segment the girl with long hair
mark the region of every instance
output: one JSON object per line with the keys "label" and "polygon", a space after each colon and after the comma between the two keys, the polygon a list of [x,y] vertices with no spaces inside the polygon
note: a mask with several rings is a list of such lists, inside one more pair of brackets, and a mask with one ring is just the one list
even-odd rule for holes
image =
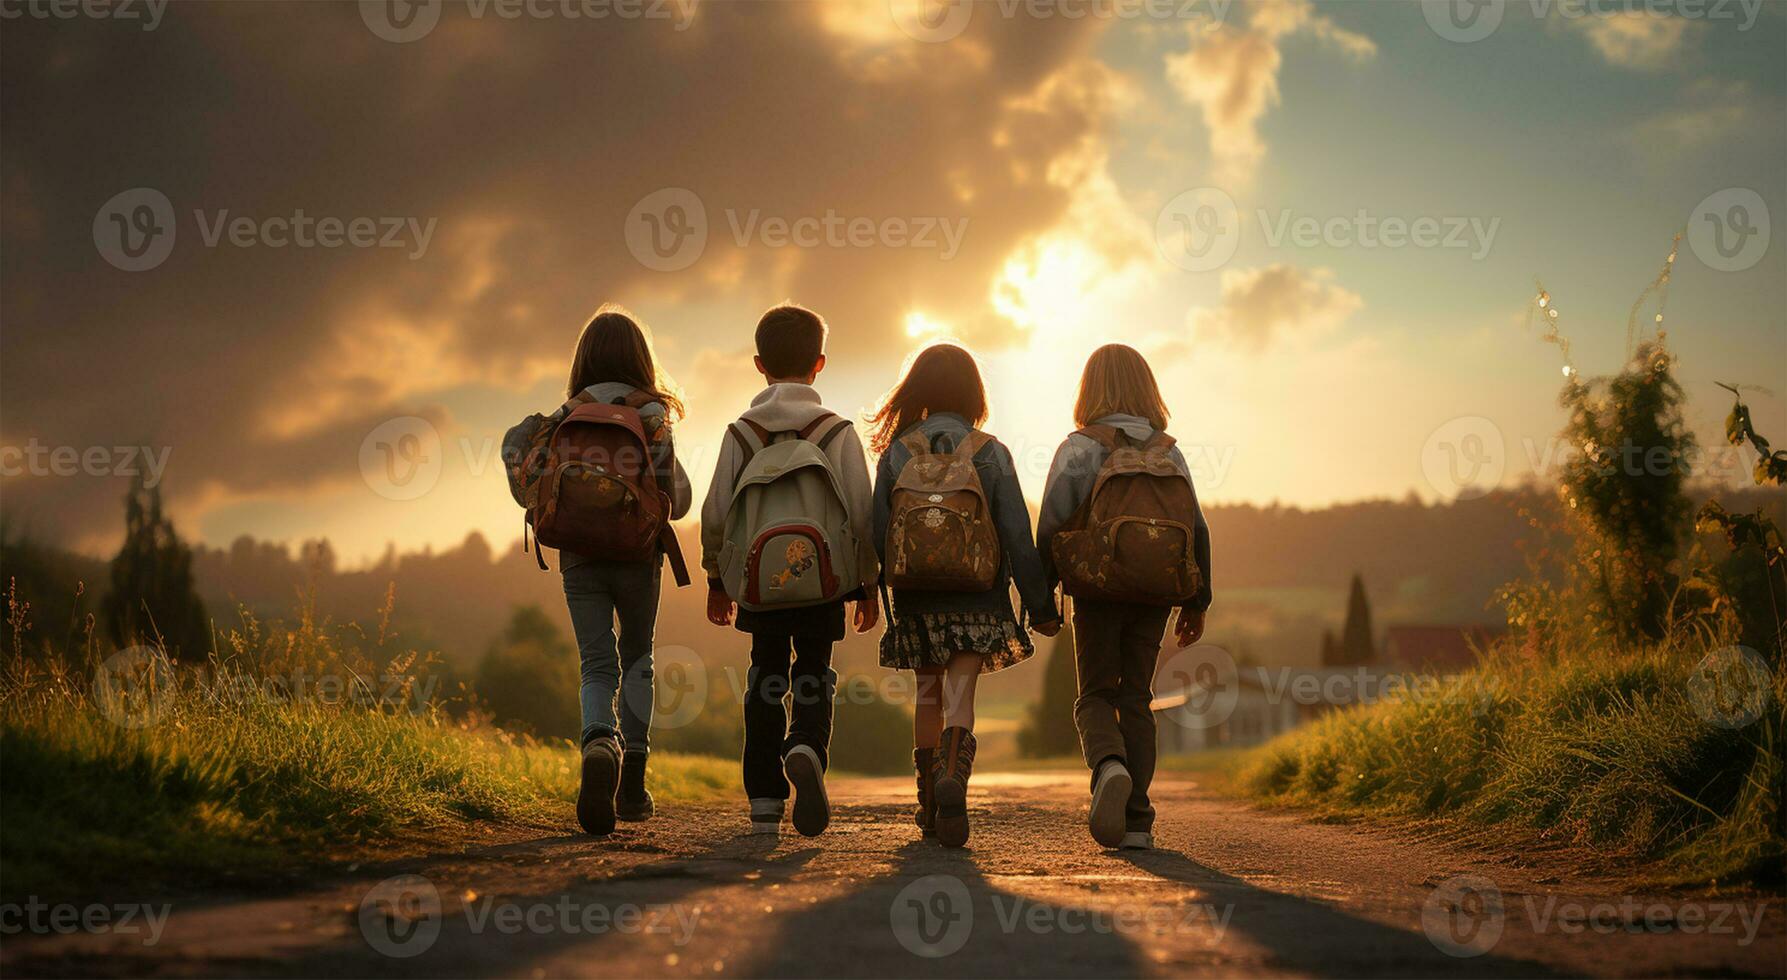
{"label": "girl with long hair", "polygon": [[[868,418],[872,451],[879,456],[875,485],[874,536],[883,567],[883,581],[930,556],[909,554],[913,537],[906,534],[902,521],[931,522],[933,529],[958,519],[935,506],[894,510],[896,486],[907,466],[963,468],[959,457],[968,456],[997,543],[954,558],[983,561],[990,585],[978,588],[893,587],[888,627],[880,641],[880,665],[916,672],[914,747],[918,805],[914,817],[922,832],[949,846],[964,846],[970,833],[964,798],[975,752],[974,699],[978,675],[1019,664],[1033,655],[1032,643],[1012,610],[1010,587],[1015,579],[1025,617],[1039,634],[1054,636],[1061,626],[1032,536],[1028,513],[1009,449],[979,428],[989,415],[982,375],[972,353],[960,346],[940,342],[917,353],[898,382]],[[967,511],[979,520],[979,503],[969,503]],[[943,493],[923,497],[941,502]]]}

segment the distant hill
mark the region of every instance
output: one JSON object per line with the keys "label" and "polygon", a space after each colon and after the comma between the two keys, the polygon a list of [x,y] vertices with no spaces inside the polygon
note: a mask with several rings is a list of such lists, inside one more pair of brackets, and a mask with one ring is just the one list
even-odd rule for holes
{"label": "distant hill", "polygon": [[[1378,623],[1491,624],[1500,620],[1488,602],[1498,586],[1526,572],[1520,542],[1534,535],[1520,508],[1546,513],[1554,498],[1535,490],[1510,490],[1469,501],[1428,506],[1415,499],[1367,501],[1314,510],[1275,506],[1231,505],[1208,508],[1215,552],[1216,601],[1208,639],[1265,664],[1314,664],[1323,628],[1339,627],[1351,574],[1362,575]],[[304,592],[313,588],[318,611],[338,621],[375,622],[389,588],[396,594],[392,626],[409,646],[438,650],[453,663],[470,665],[501,630],[515,605],[538,604],[570,635],[555,555],[548,554],[554,571],[542,572],[516,541],[497,550],[475,532],[452,550],[388,554],[367,568],[341,569],[328,542],[308,542],[296,548],[244,537],[225,548],[196,547],[193,573],[219,627],[234,623],[239,605],[263,619],[289,618]],[[689,647],[711,666],[743,668],[749,648],[741,633],[713,628],[705,619],[705,592],[697,569],[697,583],[688,589],[665,588],[658,626],[659,645]],[[39,610],[61,610],[79,578],[87,584],[83,607],[92,610],[106,585],[105,562],[33,545],[25,558],[15,542],[6,551],[8,566],[31,566],[20,587]],[[991,678],[986,694],[996,699],[1032,697],[1042,672],[1025,668]],[[876,671],[874,637],[851,637],[838,652],[837,664],[843,672]],[[1720,492],[1728,508],[1748,510],[1766,504],[1783,520],[1782,493]],[[692,564],[699,559],[693,524],[678,528]],[[64,627],[38,619],[57,636]]]}

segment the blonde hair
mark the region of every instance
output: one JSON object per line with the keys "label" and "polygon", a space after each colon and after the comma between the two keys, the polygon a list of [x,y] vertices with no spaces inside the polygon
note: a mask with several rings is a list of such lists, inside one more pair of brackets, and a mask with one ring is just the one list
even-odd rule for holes
{"label": "blonde hair", "polygon": [[1088,359],[1082,375],[1073,413],[1075,426],[1084,427],[1107,415],[1126,414],[1146,419],[1157,430],[1164,430],[1170,417],[1151,368],[1139,352],[1123,344],[1108,344],[1095,351]]}

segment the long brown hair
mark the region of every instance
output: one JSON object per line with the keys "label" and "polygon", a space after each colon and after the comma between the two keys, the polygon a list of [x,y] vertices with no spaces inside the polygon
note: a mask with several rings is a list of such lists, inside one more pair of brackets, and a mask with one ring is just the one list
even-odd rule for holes
{"label": "long brown hair", "polygon": [[974,355],[964,347],[949,343],[937,343],[923,349],[911,361],[900,380],[866,419],[872,430],[870,449],[877,455],[884,453],[901,433],[934,413],[948,412],[960,415],[976,428],[986,421],[988,410],[984,384]]}
{"label": "long brown hair", "polygon": [[685,407],[674,382],[657,364],[650,339],[644,327],[628,312],[617,305],[607,304],[600,308],[583,330],[577,345],[567,386],[567,397],[572,397],[592,385],[605,382],[623,382],[648,393],[664,405],[667,418],[673,421],[685,415]]}
{"label": "long brown hair", "polygon": [[1083,428],[1108,415],[1121,413],[1146,419],[1156,430],[1164,430],[1170,417],[1151,368],[1139,352],[1123,344],[1107,344],[1097,349],[1088,359],[1083,372],[1073,414],[1075,425]]}

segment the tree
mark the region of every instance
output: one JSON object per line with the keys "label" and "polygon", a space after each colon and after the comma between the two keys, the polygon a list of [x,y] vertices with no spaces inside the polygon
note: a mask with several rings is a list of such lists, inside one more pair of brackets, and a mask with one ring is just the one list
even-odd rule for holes
{"label": "tree", "polygon": [[1341,636],[1336,662],[1327,666],[1348,666],[1368,664],[1376,660],[1374,637],[1370,609],[1361,576],[1355,572],[1351,580],[1347,613]]}
{"label": "tree", "polygon": [[516,607],[505,630],[490,646],[479,663],[475,685],[476,692],[500,726],[546,738],[563,738],[576,741],[581,733],[581,713],[579,701],[580,673],[577,651],[561,637],[547,614],[536,605]]}
{"label": "tree", "polygon": [[1583,384],[1572,372],[1559,399],[1569,414],[1562,436],[1582,452],[1566,461],[1559,491],[1576,539],[1575,583],[1589,598],[1590,621],[1597,632],[1623,644],[1664,635],[1666,615],[1678,581],[1670,566],[1678,556],[1691,507],[1684,481],[1696,444],[1683,415],[1684,393],[1671,372],[1674,360],[1660,339],[1639,344],[1623,371],[1604,381]]}
{"label": "tree", "polygon": [[1072,628],[1067,626],[1058,634],[1051,646],[1043,680],[1043,689],[1038,702],[1031,706],[1028,716],[1018,733],[1018,745],[1021,755],[1041,758],[1076,754],[1080,749],[1074,717],[1074,706],[1078,693],[1076,654]]}
{"label": "tree", "polygon": [[163,514],[159,488],[146,488],[140,478],[126,497],[126,536],[122,548],[110,564],[110,590],[102,607],[110,638],[120,647],[160,641],[171,657],[203,657],[211,650],[210,626],[205,607],[195,591],[190,549],[180,540],[171,522]]}

